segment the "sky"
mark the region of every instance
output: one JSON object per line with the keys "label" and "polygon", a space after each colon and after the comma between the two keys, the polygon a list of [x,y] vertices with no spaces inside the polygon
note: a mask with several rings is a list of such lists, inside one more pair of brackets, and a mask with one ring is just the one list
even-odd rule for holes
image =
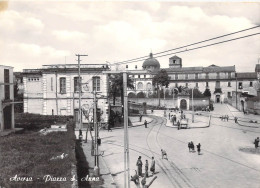
{"label": "sky", "polygon": [[[184,2],[154,1],[150,2],[144,1],[127,2],[123,1],[18,1],[0,1],[0,65],[14,66],[14,71],[21,71],[25,69],[41,68],[42,65],[51,64],[77,64],[75,53],[89,55],[81,58],[81,64],[94,64],[113,63],[140,57],[148,56],[150,52],[157,53],[215,37],[260,25],[260,2],[247,3],[243,2],[220,2],[216,3],[210,2]],[[167,68],[169,64],[169,58],[176,55],[182,58],[183,67],[200,66],[208,66],[214,64],[220,66],[231,66],[235,65],[238,72],[253,72],[260,57],[260,34],[251,37],[196,50],[179,53],[171,50],[171,54],[157,59],[160,63],[162,68]],[[252,30],[187,48],[188,49],[260,32],[260,27]],[[136,64],[140,70],[144,61],[129,64],[129,68],[133,68]],[[122,64],[121,68],[126,67]]]}

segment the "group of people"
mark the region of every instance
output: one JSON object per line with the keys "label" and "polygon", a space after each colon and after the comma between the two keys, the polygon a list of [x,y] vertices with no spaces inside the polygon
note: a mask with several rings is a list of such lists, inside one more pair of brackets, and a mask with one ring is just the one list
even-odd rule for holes
{"label": "group of people", "polygon": [[229,120],[229,116],[228,115],[225,115],[220,117],[221,119],[221,121],[228,121]]}
{"label": "group of people", "polygon": [[[194,153],[195,151],[195,147],[193,142],[192,141],[188,143],[189,152],[193,151]],[[201,145],[199,142],[198,145],[196,145],[198,153],[198,155],[200,155],[201,149]]]}
{"label": "group of people", "polygon": [[[143,176],[142,170],[143,162],[142,164],[141,156],[139,156],[137,162],[136,161],[137,170],[135,175],[133,176],[131,176],[131,181],[134,181],[135,184],[138,185],[140,184],[139,177],[143,177],[142,181],[141,182],[141,183],[143,187],[146,183],[146,178],[149,177],[149,172],[148,174],[149,168],[149,164],[147,159],[145,162],[145,172]],[[152,172],[152,176],[155,172],[155,162],[154,157],[152,157],[151,165],[150,167],[150,171]]]}
{"label": "group of people", "polygon": [[259,146],[259,137],[257,137],[254,142],[254,143],[256,150]]}

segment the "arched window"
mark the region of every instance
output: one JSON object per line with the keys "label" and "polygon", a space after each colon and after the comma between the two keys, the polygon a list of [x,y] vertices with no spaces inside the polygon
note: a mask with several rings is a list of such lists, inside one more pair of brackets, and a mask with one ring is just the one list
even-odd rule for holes
{"label": "arched window", "polygon": [[152,88],[152,87],[151,83],[147,83],[147,90],[151,90]]}
{"label": "arched window", "polygon": [[137,89],[143,89],[143,83],[141,82],[140,81],[137,85]]}

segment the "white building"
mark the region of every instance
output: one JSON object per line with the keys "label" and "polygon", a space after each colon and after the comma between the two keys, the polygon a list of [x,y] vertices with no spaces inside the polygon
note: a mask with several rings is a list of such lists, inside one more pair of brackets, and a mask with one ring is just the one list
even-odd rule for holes
{"label": "white building", "polygon": [[[41,69],[23,69],[24,108],[24,112],[41,114],[46,115],[74,115],[77,121],[79,118],[79,89],[80,83],[78,75],[78,65],[74,64],[62,64],[57,65],[43,65]],[[101,122],[108,122],[108,79],[107,74],[103,74],[102,72],[108,70],[107,64],[80,64],[81,84],[81,100],[83,128],[93,120],[93,112],[94,96],[93,91],[97,91],[97,107],[98,111],[101,115]]]}
{"label": "white building", "polygon": [[2,131],[10,129],[14,129],[14,105],[12,102],[14,101],[14,97],[13,78],[13,67],[0,65],[0,131]]}

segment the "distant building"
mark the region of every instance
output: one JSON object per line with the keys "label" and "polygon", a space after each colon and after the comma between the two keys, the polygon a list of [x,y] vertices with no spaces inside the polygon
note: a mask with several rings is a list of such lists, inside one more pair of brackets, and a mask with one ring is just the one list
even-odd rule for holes
{"label": "distant building", "polygon": [[[80,83],[78,75],[78,65],[74,64],[66,64],[61,65],[43,65],[41,69],[24,69],[22,74],[23,76],[24,102],[24,112],[41,114],[46,115],[74,115],[75,119],[79,119],[79,94]],[[103,74],[102,72],[109,69],[106,64],[80,64],[81,82],[81,105],[83,113],[82,115],[83,127],[88,123],[93,122],[93,115],[94,99],[93,90],[97,91],[97,110],[100,115],[102,122],[108,122],[108,79],[107,74]]]}
{"label": "distant building", "polygon": [[12,102],[14,101],[14,97],[13,78],[13,67],[8,66],[0,65],[0,131],[2,131],[10,129],[14,129],[15,125],[14,124],[14,105]]}
{"label": "distant building", "polygon": [[[258,83],[257,74],[259,78],[260,72],[260,67],[258,64],[256,67],[255,72],[245,73],[236,73],[235,66],[223,66],[211,65],[207,67],[183,67],[183,63],[181,58],[177,56],[172,56],[174,57],[169,58],[169,68],[165,68],[170,78],[170,83],[168,88],[163,88],[169,92],[167,93],[172,93],[175,88],[182,86],[189,88],[196,88],[203,93],[206,89],[210,89],[211,93],[211,100],[217,103],[223,102],[227,102],[228,98],[232,98],[232,92],[236,91],[256,96],[257,94]],[[155,89],[152,85],[152,79],[155,74],[160,70],[160,65],[159,61],[154,58],[152,52],[147,59],[143,62],[143,69],[138,74],[136,69],[135,74],[131,76],[134,80],[135,88],[134,90],[128,90],[128,96],[135,95],[135,96],[142,95],[139,93],[145,93],[147,96],[153,93]],[[186,101],[186,107],[187,106],[188,101]],[[180,106],[178,103],[176,106]]]}

